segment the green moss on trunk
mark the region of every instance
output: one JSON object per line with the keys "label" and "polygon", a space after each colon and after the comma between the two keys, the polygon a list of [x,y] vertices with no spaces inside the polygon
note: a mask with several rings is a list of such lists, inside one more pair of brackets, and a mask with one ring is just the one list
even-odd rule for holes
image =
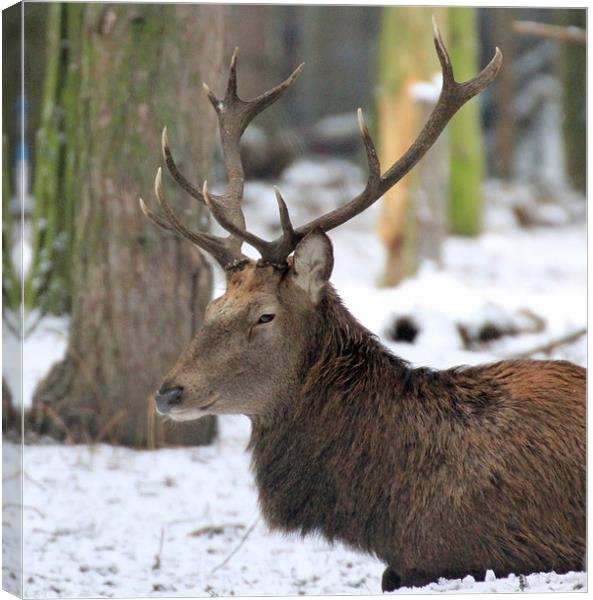
{"label": "green moss on trunk", "polygon": [[[450,154],[449,221],[452,233],[471,236],[479,234],[481,227],[481,185],[483,176],[484,164],[479,99],[474,99],[455,115],[449,124]],[[476,8],[448,8],[449,33],[448,38],[448,46],[457,81],[464,81],[474,76],[479,70],[478,64],[477,13]]]}
{"label": "green moss on trunk", "polygon": [[66,116],[71,108],[66,102],[71,84],[71,79],[77,75],[70,67],[71,48],[68,33],[68,22],[71,14],[80,9],[75,5],[55,3],[50,5],[47,29],[47,57],[41,126],[37,135],[33,193],[35,200],[32,245],[33,258],[31,268],[25,283],[25,300],[27,308],[40,308],[43,312],[64,313],[70,308],[70,261],[71,253],[70,238],[73,196],[65,189],[66,157],[70,142],[66,129]]}

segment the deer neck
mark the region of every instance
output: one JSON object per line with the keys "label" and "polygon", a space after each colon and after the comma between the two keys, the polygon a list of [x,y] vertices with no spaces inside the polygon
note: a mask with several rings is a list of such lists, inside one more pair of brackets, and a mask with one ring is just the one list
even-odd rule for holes
{"label": "deer neck", "polygon": [[365,428],[365,424],[373,422],[387,410],[393,419],[395,389],[407,364],[389,353],[376,338],[350,314],[331,288],[321,306],[321,322],[303,369],[301,387],[293,397],[280,403],[281,408],[270,421],[254,421],[250,446],[253,451],[253,465],[263,513],[270,526],[305,534],[316,530],[330,539],[338,538],[365,548],[364,539],[371,541],[378,532],[370,530],[353,532],[349,513],[361,509],[357,491],[364,489],[368,497],[370,486],[376,488],[372,496],[387,509],[388,500],[380,478],[369,477],[370,465],[382,463],[385,458],[379,455],[390,447],[385,438],[393,433],[381,427]]}

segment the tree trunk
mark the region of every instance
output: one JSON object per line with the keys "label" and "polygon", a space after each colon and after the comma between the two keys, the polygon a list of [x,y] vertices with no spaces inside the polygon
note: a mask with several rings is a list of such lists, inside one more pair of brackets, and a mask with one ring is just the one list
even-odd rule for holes
{"label": "tree trunk", "polygon": [[514,68],[514,61],[516,53],[516,37],[513,30],[513,23],[516,18],[515,10],[511,8],[495,8],[491,10],[493,22],[494,36],[497,46],[501,49],[504,59],[497,81],[495,89],[496,97],[496,140],[495,147],[497,176],[502,179],[511,179],[514,175],[514,150],[516,142],[516,116],[512,100],[516,95],[516,78]]}
{"label": "tree trunk", "polygon": [[[566,43],[562,45],[561,72],[562,86],[564,97],[564,119],[563,124],[568,174],[573,185],[582,193],[586,193],[587,167],[587,152],[586,144],[587,138],[586,115],[587,111],[586,78],[586,72],[587,52],[585,47],[577,44]],[[561,24],[567,26],[576,26],[586,30],[587,24],[586,9],[562,9],[560,18]]]}
{"label": "tree trunk", "polygon": [[[449,219],[451,233],[462,235],[478,235],[481,229],[481,186],[483,174],[483,150],[480,114],[480,97],[468,103],[458,114],[453,117],[449,126],[450,152]],[[477,9],[469,7],[450,7],[448,11],[450,57],[455,70],[455,76],[458,81],[465,81],[475,76],[479,72],[478,63],[479,55],[477,21]]]}
{"label": "tree trunk", "polygon": [[[414,84],[430,80],[441,71],[434,48],[431,16],[435,12],[443,35],[445,26],[442,9],[411,7],[390,7],[384,9],[383,28],[381,35],[378,104],[379,153],[384,170],[404,154],[419,132],[419,116],[424,114],[424,109],[414,96]],[[397,285],[404,276],[413,272],[417,259],[414,241],[415,215],[410,206],[411,187],[417,174],[413,171],[384,195],[382,215],[379,225],[379,232],[387,249],[387,263],[382,283],[387,286]]]}
{"label": "tree trunk", "polygon": [[[444,194],[450,177],[450,163],[449,132],[445,130],[439,137],[426,155],[414,169],[413,182],[410,191],[411,217],[406,228],[408,246],[415,250],[409,253],[409,267],[415,271],[423,261],[429,261],[438,267],[442,267],[442,249],[447,234],[448,224],[447,203]],[[431,98],[417,98],[416,102],[418,121],[416,125],[419,130],[428,119],[437,101],[437,93]]]}
{"label": "tree trunk", "polygon": [[[215,422],[211,417],[194,423],[164,426],[154,413],[153,392],[199,326],[212,289],[211,270],[201,254],[184,241],[156,230],[143,216],[137,203],[140,195],[153,202],[151,190],[159,161],[161,127],[167,123],[177,162],[190,178],[209,174],[216,119],[200,84],[206,80],[214,90],[222,90],[226,8],[206,5],[175,5],[93,4],[67,4],[68,10],[79,11],[79,26],[72,34],[80,71],[79,104],[67,144],[77,152],[71,180],[76,207],[72,245],[72,317],[69,344],[65,359],[54,367],[34,393],[34,419],[40,429],[74,441],[104,441],[142,447],[168,444],[209,442],[215,434]],[[207,217],[165,177],[165,194],[192,227],[207,223]]]}

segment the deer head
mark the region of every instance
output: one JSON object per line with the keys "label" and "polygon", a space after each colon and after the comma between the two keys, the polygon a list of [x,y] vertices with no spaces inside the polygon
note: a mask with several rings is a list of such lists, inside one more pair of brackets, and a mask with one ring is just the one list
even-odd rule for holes
{"label": "deer head", "polygon": [[[157,172],[155,183],[156,198],[167,220],[154,213],[140,200],[142,211],[159,227],[182,236],[212,256],[226,273],[226,292],[208,305],[203,326],[166,377],[156,396],[157,410],[177,420],[190,420],[209,414],[243,414],[253,417],[264,415],[273,410],[276,403],[289,401],[299,383],[301,371],[320,320],[320,306],[328,291],[333,264],[332,245],[326,233],[368,208],[412,169],[434,143],[448,122],[461,106],[488,86],[500,71],[502,56],[498,48],[490,62],[478,76],[464,83],[455,82],[449,57],[438,30],[434,23],[435,48],[441,65],[443,82],[439,99],[426,124],[406,153],[383,174],[374,145],[359,108],[358,120],[368,164],[368,180],[362,192],[342,206],[296,229],[291,222],[286,204],[277,189],[276,196],[282,233],[276,240],[266,241],[247,231],[241,205],[244,183],[244,175],[239,148],[240,137],[252,119],[279,98],[293,83],[303,68],[302,64],[281,84],[250,101],[241,100],[237,93],[237,48],[233,54],[225,97],[221,100],[204,84],[205,90],[217,114],[228,183],[227,191],[222,195],[210,194],[205,180],[201,190],[190,183],[178,170],[171,153],[165,127],[162,138],[163,157],[170,174],[188,194],[207,206],[213,216],[230,235],[223,237],[188,230],[180,221],[163,196],[161,170]],[[257,262],[241,253],[243,241],[256,248],[262,257]]]}

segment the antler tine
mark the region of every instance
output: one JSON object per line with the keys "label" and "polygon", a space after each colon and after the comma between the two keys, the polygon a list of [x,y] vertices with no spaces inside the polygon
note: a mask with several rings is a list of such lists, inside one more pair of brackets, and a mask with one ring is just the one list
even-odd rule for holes
{"label": "antler tine", "polygon": [[231,58],[229,70],[229,76],[227,86],[227,90],[226,94],[227,98],[233,97],[237,99],[237,75],[236,68],[238,52],[239,48],[235,47]]}
{"label": "antler tine", "polygon": [[213,199],[208,190],[207,181],[204,181],[202,194],[211,213],[219,224],[230,233],[241,240],[250,244],[261,252],[265,250],[267,242],[259,237],[236,225],[228,216],[225,210]]}
{"label": "antler tine", "polygon": [[179,171],[173,159],[169,143],[167,128],[166,126],[163,128],[161,142],[163,159],[171,175],[180,186],[185,191],[191,196],[203,204],[205,203],[200,190],[192,185]]}
{"label": "antler tine", "polygon": [[452,87],[455,83],[452,65],[436,21],[436,18],[433,14],[432,18],[433,34],[435,47],[441,67],[443,80],[442,87],[443,89]]}
{"label": "antler tine", "polygon": [[274,185],[274,190],[279,210],[280,218],[281,225],[283,233],[283,238],[291,241],[294,236],[294,229],[291,222],[289,212],[286,204],[278,188]]}
{"label": "antler tine", "polygon": [[203,187],[202,194],[212,214],[219,224],[233,235],[254,247],[261,253],[263,263],[284,267],[286,258],[291,253],[295,246],[294,238],[295,232],[292,225],[287,207],[278,189],[275,187],[275,194],[279,209],[281,226],[283,232],[281,237],[273,241],[267,241],[251,233],[244,228],[240,228],[230,220],[225,212],[210,195],[205,181]]}
{"label": "antler tine", "polygon": [[276,86],[253,99],[245,103],[244,126],[243,130],[258,114],[275,102],[286,90],[290,88],[302,71],[304,67],[305,63],[301,63],[285,80]]}
{"label": "antler tine", "polygon": [[154,223],[154,224],[168,232],[177,233],[177,231],[170,225],[162,219],[148,207],[145,203],[141,197],[139,201],[141,209],[145,216]]}
{"label": "antler tine", "polygon": [[201,232],[194,232],[186,228],[180,221],[166,200],[163,193],[162,186],[162,171],[159,167],[155,179],[155,193],[157,197],[157,201],[167,217],[168,223],[148,208],[142,199],[140,199],[140,205],[143,212],[151,221],[163,229],[167,231],[175,233],[188,240],[214,257],[224,269],[246,258],[242,255],[238,255],[230,246],[227,239],[223,238],[219,238],[210,234]]}
{"label": "antler tine", "polygon": [[359,112],[359,121],[369,165],[369,178],[365,189],[350,202],[296,229],[295,236],[297,243],[308,233],[317,228],[328,231],[344,223],[366,209],[377,200],[390,188],[405,176],[418,162],[435,142],[453,115],[469,100],[489,86],[500,70],[502,63],[502,55],[498,47],[490,62],[475,78],[463,83],[458,83],[454,80],[453,71],[449,56],[436,23],[433,17],[435,47],[441,65],[443,80],[440,96],[428,120],[416,139],[403,156],[381,176],[380,169],[374,145]]}
{"label": "antler tine", "polygon": [[357,114],[358,118],[358,123],[366,153],[369,174],[368,177],[367,187],[374,187],[380,183],[381,173],[380,163],[376,149],[363,116],[362,108],[358,108]]}

